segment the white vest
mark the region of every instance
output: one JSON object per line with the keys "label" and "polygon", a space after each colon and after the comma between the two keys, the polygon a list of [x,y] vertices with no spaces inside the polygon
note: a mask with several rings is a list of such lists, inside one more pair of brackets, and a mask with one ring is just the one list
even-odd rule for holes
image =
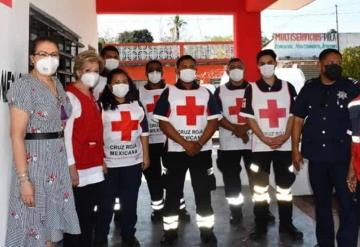
{"label": "white vest", "polygon": [[143,155],[142,146],[140,138],[142,131],[140,124],[143,121],[145,114],[142,108],[137,101],[135,101],[129,104],[119,104],[116,110],[110,110],[102,111],[102,117],[104,129],[104,140],[105,162],[107,166],[111,168],[120,167],[124,167],[138,164],[143,162]]}
{"label": "white vest", "polygon": [[[198,141],[207,125],[208,119],[207,111],[209,98],[209,93],[207,89],[203,87],[193,90],[183,90],[171,85],[169,88],[169,94],[168,99],[170,106],[170,110],[169,121],[183,138],[189,141]],[[173,152],[184,152],[183,147],[169,138],[168,139],[168,151]],[[211,138],[207,143],[203,145],[201,151],[212,150],[212,143]]]}
{"label": "white vest", "polygon": [[166,141],[166,137],[162,131],[160,130],[158,121],[155,121],[153,117],[153,113],[155,106],[155,104],[163,91],[166,87],[161,89],[156,89],[150,90],[146,89],[143,85],[139,89],[140,96],[140,100],[146,112],[146,116],[148,121],[149,129],[149,143],[152,144],[159,143],[163,143]]}
{"label": "white vest", "polygon": [[[290,115],[290,111],[291,97],[289,92],[288,83],[282,80],[282,86],[280,91],[274,92],[262,92],[258,87],[256,83],[250,83],[252,87],[252,105],[254,112],[255,119],[259,126],[265,136],[270,137],[274,137],[285,134],[288,119]],[[252,144],[252,152],[275,151],[265,144],[254,134]],[[291,138],[289,138],[277,151],[291,151]]]}
{"label": "white vest", "polygon": [[[241,89],[229,90],[225,85],[221,85],[219,89],[219,96],[221,100],[222,106],[222,113],[225,118],[230,122],[234,124],[245,125],[246,123],[246,118],[239,116],[245,91],[245,88]],[[241,138],[236,137],[232,132],[222,127],[219,127],[219,132],[220,150],[251,150],[251,137],[252,139],[251,131],[248,132],[250,139],[248,143],[244,144]]]}

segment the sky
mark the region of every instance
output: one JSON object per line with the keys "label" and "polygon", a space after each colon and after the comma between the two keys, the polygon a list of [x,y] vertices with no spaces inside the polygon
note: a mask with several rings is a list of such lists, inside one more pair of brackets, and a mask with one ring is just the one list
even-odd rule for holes
{"label": "sky", "polygon": [[[338,4],[339,32],[360,32],[360,0],[315,0],[315,1],[299,10],[292,11],[272,10],[266,10],[261,13],[261,19],[262,31],[265,36],[271,38],[273,32],[326,32],[332,29],[336,29],[335,4]],[[98,15],[98,28],[100,37],[111,37],[121,32],[142,29],[147,29],[151,32],[155,42],[159,42],[162,38],[170,36],[171,20],[172,15]],[[218,36],[229,36],[233,34],[232,15],[180,15],[188,23],[181,32],[181,40],[188,41],[204,41],[207,37]]]}

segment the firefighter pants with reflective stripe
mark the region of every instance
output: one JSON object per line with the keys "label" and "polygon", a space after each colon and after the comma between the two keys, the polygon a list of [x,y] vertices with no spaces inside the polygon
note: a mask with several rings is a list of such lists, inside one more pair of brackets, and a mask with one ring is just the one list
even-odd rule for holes
{"label": "firefighter pants with reflective stripe", "polygon": [[[191,178],[191,181],[194,193],[197,215],[200,220],[214,218],[208,216],[213,216],[213,210],[211,206],[211,190],[215,189],[215,178],[213,173],[211,151],[203,151],[193,157],[188,156],[185,152],[167,152],[164,156],[164,165],[167,170],[164,180],[165,182],[166,193],[164,213],[164,230],[172,229],[176,229],[176,224],[172,224],[168,226],[165,225],[168,219],[175,219],[178,214],[180,200],[183,194],[183,189],[187,170],[189,170]],[[199,222],[198,226],[201,227],[203,222]],[[205,226],[210,226],[209,221]]]}
{"label": "firefighter pants with reflective stripe", "polygon": [[163,152],[164,146],[163,142],[158,144],[149,144],[150,167],[143,171],[147,184],[149,190],[152,203],[153,210],[161,210],[163,206],[163,200],[164,194],[161,175],[162,175],[162,171],[161,160]]}
{"label": "firefighter pants with reflective stripe", "polygon": [[252,157],[251,167],[254,189],[254,193],[253,197],[254,203],[254,207],[255,223],[258,225],[266,225],[270,199],[268,190],[269,186],[269,177],[271,165],[272,163],[275,178],[276,188],[276,196],[278,204],[280,223],[285,225],[292,223],[292,201],[291,186],[295,180],[295,175],[292,168],[292,160],[291,151],[273,151],[269,152],[253,152]]}
{"label": "firefighter pants with reflective stripe", "polygon": [[227,199],[230,206],[231,211],[237,206],[241,206],[242,202],[242,197],[241,193],[242,189],[242,184],[240,175],[242,168],[240,161],[243,159],[244,165],[249,178],[249,184],[251,184],[249,175],[251,175],[250,171],[251,157],[251,150],[218,150],[217,163],[218,168],[222,173],[224,183],[225,195]]}

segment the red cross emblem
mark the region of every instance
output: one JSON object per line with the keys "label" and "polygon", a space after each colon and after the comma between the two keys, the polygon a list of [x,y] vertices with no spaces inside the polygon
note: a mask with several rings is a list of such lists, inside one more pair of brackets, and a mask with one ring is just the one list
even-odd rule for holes
{"label": "red cross emblem", "polygon": [[155,95],[153,98],[154,102],[146,105],[147,111],[147,112],[152,113],[154,111],[155,105],[157,102],[160,96],[161,95]]}
{"label": "red cross emblem", "polygon": [[131,115],[129,111],[125,111],[120,113],[121,117],[121,121],[112,121],[111,124],[112,130],[113,132],[118,131],[120,131],[122,134],[121,140],[124,141],[131,141],[131,137],[132,131],[137,130],[138,128],[139,121],[137,120],[133,120],[131,119]]}
{"label": "red cross emblem", "polygon": [[278,108],[276,100],[267,100],[268,109],[260,109],[260,118],[265,118],[269,119],[269,124],[270,128],[278,128],[279,126],[279,119],[281,118],[285,118],[286,116],[286,108]]}
{"label": "red cross emblem", "polygon": [[197,116],[201,116],[204,115],[205,110],[205,106],[203,105],[196,105],[196,100],[195,96],[187,96],[186,99],[186,104],[177,106],[176,110],[178,116],[185,116],[186,118],[186,124],[189,126],[195,126],[197,122]]}
{"label": "red cross emblem", "polygon": [[236,115],[237,117],[237,122],[240,124],[245,124],[246,122],[245,118],[240,116],[239,114],[242,107],[243,102],[243,98],[236,98],[236,105],[232,106],[231,105],[228,109],[230,115]]}

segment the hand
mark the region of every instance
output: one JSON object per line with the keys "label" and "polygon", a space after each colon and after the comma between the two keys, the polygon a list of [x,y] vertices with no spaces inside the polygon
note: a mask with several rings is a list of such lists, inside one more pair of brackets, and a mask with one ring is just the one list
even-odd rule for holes
{"label": "hand", "polygon": [[24,181],[20,183],[20,192],[21,198],[24,203],[27,207],[35,207],[34,191],[34,187],[30,181]]}
{"label": "hand", "polygon": [[72,183],[73,186],[76,187],[79,185],[79,177],[78,172],[76,168],[75,163],[73,166],[72,164],[69,168],[70,175]]}
{"label": "hand", "polygon": [[103,173],[106,175],[108,173],[108,169],[106,163],[104,162],[102,166]]}
{"label": "hand", "polygon": [[303,161],[303,157],[299,150],[293,150],[292,153],[292,160],[294,168],[298,171],[299,171],[304,162]]}
{"label": "hand", "polygon": [[150,166],[150,160],[148,155],[145,155],[143,158],[143,162],[142,169],[143,171],[149,168]]}
{"label": "hand", "polygon": [[271,148],[274,149],[275,149],[276,146],[277,148],[278,144],[273,140],[275,139],[270,137],[264,136],[260,138],[261,140],[262,141]]}
{"label": "hand", "polygon": [[350,165],[350,166],[347,177],[346,181],[347,183],[348,188],[350,192],[354,193],[356,192],[357,184],[357,179],[355,171],[352,165]]}
{"label": "hand", "polygon": [[274,147],[275,146],[277,147],[274,149],[280,148],[289,138],[289,136],[285,135],[281,135],[273,138],[274,143]]}
{"label": "hand", "polygon": [[201,145],[200,145],[196,142],[192,142],[188,141],[184,147],[185,151],[187,155],[192,157],[193,156],[194,156],[199,153],[201,149]]}
{"label": "hand", "polygon": [[247,133],[247,129],[244,126],[236,124],[233,124],[234,129],[233,132],[234,135],[240,138]]}
{"label": "hand", "polygon": [[240,137],[245,145],[246,144],[249,142],[249,137],[247,133],[243,133],[245,134]]}

